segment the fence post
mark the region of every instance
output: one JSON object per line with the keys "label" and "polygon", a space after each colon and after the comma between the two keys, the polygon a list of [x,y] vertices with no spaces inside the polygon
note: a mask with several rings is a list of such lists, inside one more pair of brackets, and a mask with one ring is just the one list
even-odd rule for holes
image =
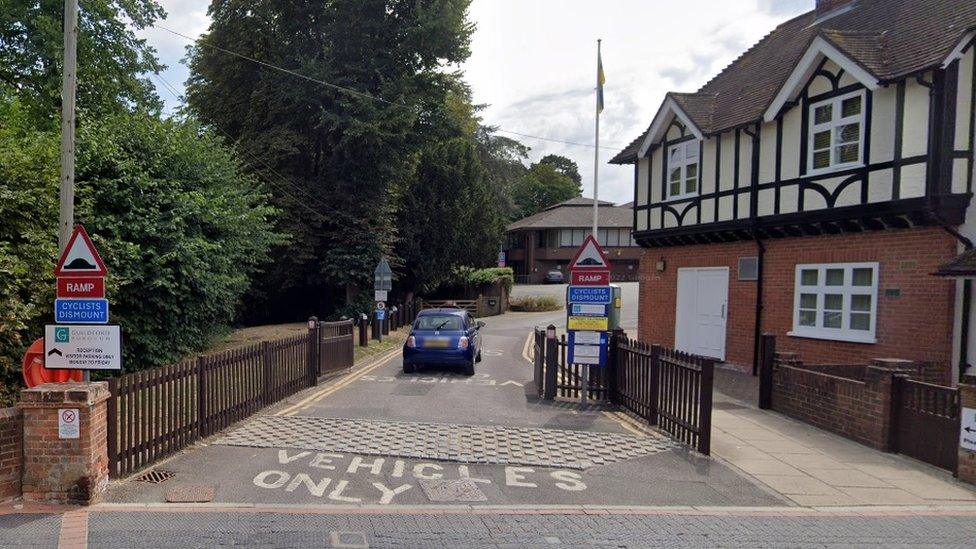
{"label": "fence post", "polygon": [[108,381],[110,395],[107,405],[107,430],[108,444],[109,476],[113,478],[117,478],[119,474],[118,451],[118,428],[119,424],[118,409],[119,381],[117,377],[112,377]]}
{"label": "fence post", "polygon": [[760,350],[761,354],[760,359],[759,399],[758,406],[761,409],[772,409],[773,371],[775,355],[775,337],[773,334],[765,333],[761,337],[761,341]]}
{"label": "fence post", "polygon": [[698,451],[705,455],[710,455],[711,422],[713,389],[714,370],[715,360],[707,359],[702,362],[699,401],[699,408],[698,427],[699,431],[698,444]]}
{"label": "fence post", "polygon": [[359,347],[368,347],[368,336],[367,332],[368,324],[368,317],[364,312],[360,317],[358,328],[359,338]]}
{"label": "fence post", "polygon": [[649,409],[649,421],[650,425],[658,425],[659,396],[660,364],[661,345],[653,344],[651,347],[650,366],[648,374],[650,378],[649,390],[650,394]]}
{"label": "fence post", "polygon": [[209,436],[209,424],[208,409],[206,363],[206,358],[203,356],[197,356],[197,385],[198,397],[197,402],[198,424],[198,430],[200,438],[204,438]]}
{"label": "fence post", "polygon": [[544,400],[554,400],[556,393],[556,388],[558,364],[559,359],[556,335],[556,329],[554,325],[550,324],[546,330],[545,355],[545,375]]}
{"label": "fence post", "polygon": [[308,386],[318,386],[319,338],[319,324],[317,318],[313,316],[308,319],[308,343],[307,362]]}
{"label": "fence post", "polygon": [[270,342],[264,341],[262,344],[262,397],[263,405],[267,406],[273,403],[274,392],[272,370],[272,362],[271,357]]}
{"label": "fence post", "polygon": [[617,328],[610,332],[608,347],[608,362],[605,376],[607,391],[607,400],[614,404],[618,403],[617,392],[618,388],[619,348],[620,341],[625,335],[624,330]]}

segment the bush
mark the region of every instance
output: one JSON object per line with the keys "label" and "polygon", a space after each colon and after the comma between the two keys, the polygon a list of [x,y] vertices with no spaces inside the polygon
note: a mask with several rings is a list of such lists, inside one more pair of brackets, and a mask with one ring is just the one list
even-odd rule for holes
{"label": "bush", "polygon": [[543,295],[539,296],[526,296],[509,299],[509,307],[512,311],[529,312],[535,312],[554,311],[562,309],[563,305],[559,299],[555,296],[549,295]]}
{"label": "bush", "polygon": [[[129,371],[168,363],[202,348],[233,319],[242,298],[274,244],[282,239],[272,230],[274,211],[257,182],[245,175],[230,149],[194,123],[165,120],[142,114],[128,114],[83,121],[78,132],[76,223],[84,224],[110,270],[106,285],[113,321],[123,326],[125,368]],[[52,273],[57,254],[59,133],[38,129],[15,100],[0,96],[0,247],[0,386],[8,401],[20,385],[20,360],[27,345],[42,334],[43,322],[53,318],[54,278]]]}

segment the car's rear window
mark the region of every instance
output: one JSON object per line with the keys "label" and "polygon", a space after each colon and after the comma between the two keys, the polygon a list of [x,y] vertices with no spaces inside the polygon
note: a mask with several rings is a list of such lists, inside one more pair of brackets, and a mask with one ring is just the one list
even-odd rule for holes
{"label": "car's rear window", "polygon": [[462,320],[460,316],[456,315],[421,315],[416,322],[415,329],[420,330],[462,330]]}

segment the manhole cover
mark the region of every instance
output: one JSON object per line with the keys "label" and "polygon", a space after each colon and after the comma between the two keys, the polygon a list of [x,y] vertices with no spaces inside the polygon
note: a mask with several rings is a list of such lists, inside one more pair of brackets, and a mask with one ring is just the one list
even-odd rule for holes
{"label": "manhole cover", "polygon": [[166,493],[166,501],[172,503],[202,503],[211,502],[215,496],[215,487],[211,484],[184,484],[173,487]]}
{"label": "manhole cover", "polygon": [[136,478],[135,481],[146,482],[156,484],[166,481],[175,476],[174,472],[162,470],[152,470]]}
{"label": "manhole cover", "polygon": [[406,396],[420,396],[428,394],[432,386],[431,384],[420,384],[415,383],[411,384],[398,384],[390,394]]}
{"label": "manhole cover", "polygon": [[455,480],[422,480],[420,483],[429,500],[435,502],[462,502],[487,501],[487,497],[477,486],[473,480],[465,479],[457,479]]}
{"label": "manhole cover", "polygon": [[355,549],[368,549],[369,546],[364,533],[360,532],[330,531],[330,544],[332,548]]}

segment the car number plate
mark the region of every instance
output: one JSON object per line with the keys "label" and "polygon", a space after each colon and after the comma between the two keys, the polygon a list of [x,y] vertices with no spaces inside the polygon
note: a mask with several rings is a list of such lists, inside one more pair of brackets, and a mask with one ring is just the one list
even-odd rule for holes
{"label": "car number plate", "polygon": [[449,346],[449,338],[425,338],[424,342],[424,346],[430,348],[445,348]]}

